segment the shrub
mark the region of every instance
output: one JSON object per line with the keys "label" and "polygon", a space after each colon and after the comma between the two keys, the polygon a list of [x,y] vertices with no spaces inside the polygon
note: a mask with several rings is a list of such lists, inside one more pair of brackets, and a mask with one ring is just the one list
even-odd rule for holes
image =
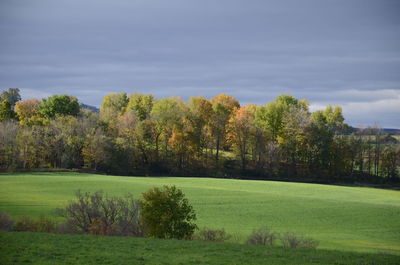
{"label": "shrub", "polygon": [[57,224],[55,221],[48,219],[43,216],[40,216],[36,222],[35,224],[36,230],[36,232],[43,232],[52,233],[56,231],[56,228]]}
{"label": "shrub", "polygon": [[37,230],[37,224],[31,217],[25,216],[22,216],[18,217],[13,228],[14,231],[25,231],[36,232]]}
{"label": "shrub", "polygon": [[226,233],[224,229],[215,229],[203,228],[197,233],[196,238],[196,239],[206,241],[223,242],[229,239],[230,237],[230,235]]}
{"label": "shrub", "polygon": [[281,237],[281,241],[283,246],[289,248],[307,248],[314,249],[318,246],[319,242],[311,238],[307,238],[301,235],[298,235],[294,233],[286,232],[288,233],[284,233]]}
{"label": "shrub", "polygon": [[162,238],[167,238],[188,239],[192,238],[194,232],[197,226],[192,222],[196,220],[196,216],[195,212],[182,191],[174,186],[169,187],[165,185],[162,189],[158,188],[153,188],[144,193],[143,194],[141,217],[142,215],[142,221],[146,231],[146,234],[153,237]]}
{"label": "shrub", "polygon": [[65,209],[58,210],[58,215],[65,217],[67,219],[66,223],[57,228],[60,233],[68,232],[93,234],[100,235],[140,236],[145,236],[141,225],[139,212],[140,208],[140,203],[138,200],[134,200],[131,194],[121,198],[104,196],[102,192],[98,191],[92,194],[88,192],[84,193],[77,191],[76,194],[77,200],[69,203]]}
{"label": "shrub", "polygon": [[58,223],[56,227],[56,231],[54,232],[61,234],[82,234],[82,231],[77,230],[75,226],[69,221],[71,220],[67,220],[67,221],[60,223]]}
{"label": "shrub", "polygon": [[5,231],[11,231],[14,224],[14,222],[6,213],[0,212],[0,230]]}
{"label": "shrub", "polygon": [[272,232],[268,227],[264,227],[256,230],[253,230],[252,234],[249,236],[246,242],[248,244],[258,245],[271,246],[273,245],[277,237],[276,233]]}

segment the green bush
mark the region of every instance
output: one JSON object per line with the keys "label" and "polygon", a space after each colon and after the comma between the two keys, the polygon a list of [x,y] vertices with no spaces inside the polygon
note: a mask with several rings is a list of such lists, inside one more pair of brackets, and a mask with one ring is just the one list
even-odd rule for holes
{"label": "green bush", "polygon": [[163,186],[163,188],[153,188],[144,193],[143,192],[142,211],[141,213],[143,225],[148,236],[161,238],[191,239],[197,226],[193,223],[196,219],[196,215],[194,209],[189,203],[182,191],[174,186]]}

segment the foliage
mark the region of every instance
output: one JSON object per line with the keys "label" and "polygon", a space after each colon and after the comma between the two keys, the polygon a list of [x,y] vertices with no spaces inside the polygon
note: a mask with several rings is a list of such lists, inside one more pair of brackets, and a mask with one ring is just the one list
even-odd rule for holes
{"label": "foliage", "polygon": [[10,88],[7,90],[5,90],[0,93],[0,101],[7,101],[10,103],[11,107],[15,107],[14,106],[17,102],[21,100],[20,92],[19,88]]}
{"label": "foliage", "polygon": [[72,229],[81,233],[85,233],[99,235],[110,235],[133,236],[145,236],[140,222],[140,205],[139,201],[133,199],[132,194],[121,198],[104,196],[103,193],[98,191],[93,193],[87,192],[83,193],[78,190],[76,193],[76,201],[71,201],[65,208],[58,211],[59,214],[67,219],[67,223]]}
{"label": "foliage", "polygon": [[[398,149],[399,143],[392,137],[388,137],[378,128],[368,128],[364,130],[355,130],[350,134],[340,107],[328,105],[325,109],[310,113],[308,101],[288,95],[282,95],[263,106],[251,104],[242,107],[232,95],[220,94],[209,100],[202,97],[191,97],[187,103],[178,97],[156,99],[150,94],[139,94],[113,93],[104,97],[99,114],[86,110],[80,110],[78,100],[68,95],[55,95],[40,102],[35,99],[16,102],[15,108],[7,101],[0,101],[0,126],[7,130],[0,133],[6,136],[5,142],[0,143],[0,170],[9,170],[35,168],[83,168],[105,173],[131,175],[162,175],[270,178],[334,183],[343,182],[392,183],[400,182],[395,154],[390,148]],[[16,128],[11,125],[16,117],[20,121]]]}
{"label": "foliage", "polygon": [[53,118],[57,116],[64,116],[66,115],[77,116],[80,110],[80,106],[77,98],[67,95],[54,95],[46,99],[43,99],[39,107],[39,111],[40,115],[48,119]]}
{"label": "foliage", "polygon": [[16,103],[15,108],[16,115],[21,125],[31,125],[40,120],[40,117],[38,111],[39,111],[40,101],[36,99],[30,99],[28,100],[20,101]]}
{"label": "foliage", "polygon": [[256,245],[273,246],[276,239],[277,239],[277,235],[276,233],[271,231],[268,227],[262,227],[262,228],[255,230],[253,230],[252,234],[249,236],[246,242],[248,244]]}
{"label": "foliage", "polygon": [[381,167],[382,175],[389,178],[393,178],[393,179],[399,176],[400,160],[400,148],[399,146],[395,146],[389,145],[384,148],[382,152],[382,162]]}
{"label": "foliage", "polygon": [[129,101],[127,105],[126,110],[127,112],[132,111],[133,111],[140,121],[150,118],[150,114],[152,110],[154,98],[151,94],[146,95],[140,94],[133,94],[129,97]]}
{"label": "foliage", "polygon": [[194,209],[189,203],[182,191],[174,186],[163,186],[163,188],[153,188],[143,193],[142,206],[142,221],[147,235],[159,238],[176,238],[178,239],[191,238],[194,232],[197,227],[194,223],[196,216]]}
{"label": "foliage", "polygon": [[103,98],[103,102],[101,103],[100,112],[100,120],[104,121],[107,125],[109,127],[110,131],[114,130],[116,126],[116,119],[125,112],[128,103],[128,99],[126,93],[111,93]]}
{"label": "foliage", "polygon": [[5,101],[0,101],[0,122],[7,120],[10,120],[14,118],[15,116],[15,112],[13,111],[11,103],[7,100],[3,100]]}

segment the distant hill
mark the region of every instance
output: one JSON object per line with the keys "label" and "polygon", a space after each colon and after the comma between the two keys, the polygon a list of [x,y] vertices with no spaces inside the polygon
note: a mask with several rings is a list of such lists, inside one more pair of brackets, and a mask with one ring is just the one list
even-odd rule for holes
{"label": "distant hill", "polygon": [[394,135],[400,135],[400,129],[384,128],[383,127],[383,131],[386,133]]}
{"label": "distant hill", "polygon": [[[388,128],[381,128],[384,134],[395,135],[400,135],[400,129]],[[358,129],[367,130],[370,128],[365,128],[350,127],[350,128],[347,132],[347,133],[351,133],[357,131]],[[369,127],[371,128],[373,127]]]}
{"label": "distant hill", "polygon": [[99,113],[99,109],[98,108],[94,106],[88,105],[81,103],[80,106],[82,109],[86,109],[96,113]]}

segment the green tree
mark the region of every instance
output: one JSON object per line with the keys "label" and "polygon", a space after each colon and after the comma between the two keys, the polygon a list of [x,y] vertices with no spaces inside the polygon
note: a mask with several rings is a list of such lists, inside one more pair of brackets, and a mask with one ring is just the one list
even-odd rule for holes
{"label": "green tree", "polygon": [[41,104],[39,106],[39,112],[44,118],[51,119],[57,116],[64,116],[66,115],[77,116],[80,110],[80,106],[78,102],[77,98],[67,95],[54,95],[46,99],[43,99]]}
{"label": "green tree", "polygon": [[8,100],[3,100],[5,101],[0,101],[0,122],[6,120],[14,119],[15,117],[15,112],[14,112],[10,103]]}
{"label": "green tree", "polygon": [[193,208],[189,203],[182,191],[174,186],[163,186],[162,189],[156,187],[149,190],[143,194],[143,199],[141,200],[142,208],[141,217],[147,235],[152,237],[163,238],[171,238],[184,239],[191,238],[197,226],[194,222],[196,219],[196,215]]}
{"label": "green tree", "polygon": [[278,137],[282,135],[285,125],[285,117],[288,113],[293,108],[301,109],[308,112],[308,102],[304,100],[299,100],[289,95],[280,95],[273,101],[262,107],[257,108],[255,115],[255,123],[261,128],[265,131],[269,132],[272,136],[272,140],[276,141]]}
{"label": "green tree", "polygon": [[133,111],[140,121],[142,121],[149,118],[150,116],[151,111],[153,107],[153,103],[154,99],[153,95],[150,94],[146,95],[135,93],[136,94],[132,94],[129,98],[129,101],[126,108],[126,111]]}
{"label": "green tree", "polygon": [[162,137],[164,141],[164,153],[166,158],[168,154],[168,143],[173,131],[174,126],[182,121],[184,110],[184,102],[180,98],[174,97],[169,98],[165,98],[155,101],[153,108],[151,112],[151,119],[154,123],[155,145],[157,161],[159,154],[159,148],[160,138]]}
{"label": "green tree", "polygon": [[381,163],[381,172],[384,177],[391,178],[393,179],[398,177],[399,176],[400,154],[400,147],[392,145],[387,145],[383,150],[381,157],[382,162]]}
{"label": "green tree", "polygon": [[8,88],[10,89],[1,92],[0,95],[0,101],[8,101],[13,109],[15,103],[21,100],[20,92],[19,88]]}
{"label": "green tree", "polygon": [[128,99],[126,93],[111,93],[104,97],[100,108],[100,118],[105,121],[108,122],[112,120],[117,120],[115,119],[119,116],[117,115],[122,115],[125,111],[128,103]]}

